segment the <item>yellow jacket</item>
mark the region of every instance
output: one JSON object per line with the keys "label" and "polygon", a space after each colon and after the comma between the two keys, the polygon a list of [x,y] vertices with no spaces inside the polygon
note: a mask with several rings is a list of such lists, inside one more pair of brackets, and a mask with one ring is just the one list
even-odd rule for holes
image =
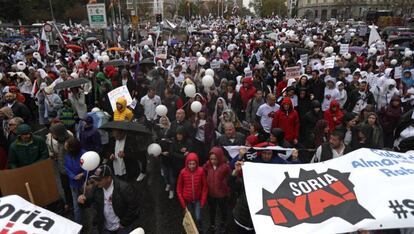
{"label": "yellow jacket", "polygon": [[131,110],[127,108],[126,103],[127,105],[127,102],[125,98],[122,97],[117,99],[116,103],[121,105],[122,106],[121,110],[116,109],[114,112],[114,121],[131,121],[133,118],[133,114]]}

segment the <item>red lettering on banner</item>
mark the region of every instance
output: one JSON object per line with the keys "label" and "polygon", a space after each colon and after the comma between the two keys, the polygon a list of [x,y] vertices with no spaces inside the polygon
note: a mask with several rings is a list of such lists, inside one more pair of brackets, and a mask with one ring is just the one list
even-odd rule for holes
{"label": "red lettering on banner", "polygon": [[306,202],[307,200],[306,195],[302,195],[295,198],[295,202],[290,201],[289,199],[278,199],[278,202],[295,215],[298,220],[309,218],[309,215],[307,211],[306,210]]}
{"label": "red lettering on banner", "polygon": [[312,216],[315,216],[320,214],[323,213],[324,209],[329,207],[332,206],[336,206],[346,201],[342,198],[334,195],[322,189],[319,190],[315,191],[308,194],[309,204],[310,202],[310,208]]}
{"label": "red lettering on banner", "polygon": [[338,181],[330,185],[331,188],[337,192],[342,195],[342,197],[346,200],[356,200],[356,197],[354,193],[349,191],[349,190],[342,182]]}

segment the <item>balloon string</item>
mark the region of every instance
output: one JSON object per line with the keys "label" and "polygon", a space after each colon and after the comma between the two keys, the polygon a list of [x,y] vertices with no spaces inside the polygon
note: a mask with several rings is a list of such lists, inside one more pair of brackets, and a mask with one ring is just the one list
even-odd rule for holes
{"label": "balloon string", "polygon": [[87,172],[84,184],[83,194],[85,195],[87,182],[88,178],[89,171],[87,171]]}

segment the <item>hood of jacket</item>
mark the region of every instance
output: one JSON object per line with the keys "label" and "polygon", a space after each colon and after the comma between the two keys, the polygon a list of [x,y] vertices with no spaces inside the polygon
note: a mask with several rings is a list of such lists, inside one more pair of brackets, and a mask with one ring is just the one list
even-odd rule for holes
{"label": "hood of jacket", "polygon": [[116,104],[120,104],[122,107],[120,111],[122,112],[123,111],[126,109],[127,102],[125,98],[121,97],[117,99]]}
{"label": "hood of jacket", "polygon": [[224,163],[225,161],[223,149],[220,147],[214,147],[210,150],[209,155],[213,154],[216,155],[218,161],[218,165],[220,165]]}
{"label": "hood of jacket", "polygon": [[340,110],[340,106],[338,102],[336,100],[332,100],[330,104],[329,110],[332,112],[332,108],[335,107],[336,107],[336,111],[335,112]]}
{"label": "hood of jacket", "polygon": [[281,105],[282,107],[281,108],[284,112],[285,110],[283,109],[283,105],[288,104],[289,106],[289,111],[292,110],[293,106],[291,99],[287,97],[286,97],[282,100]]}
{"label": "hood of jacket", "polygon": [[185,161],[185,168],[189,170],[188,165],[189,162],[192,161],[196,161],[196,169],[199,165],[199,158],[197,154],[195,153],[190,153],[186,156]]}

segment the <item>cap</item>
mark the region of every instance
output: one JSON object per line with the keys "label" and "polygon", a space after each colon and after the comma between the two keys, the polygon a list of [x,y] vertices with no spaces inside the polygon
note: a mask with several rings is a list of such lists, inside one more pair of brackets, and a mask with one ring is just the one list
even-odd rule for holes
{"label": "cap", "polygon": [[99,181],[105,177],[111,176],[112,178],[112,172],[109,166],[107,165],[102,165],[96,169],[94,173],[90,178],[91,179],[96,180],[94,181]]}

